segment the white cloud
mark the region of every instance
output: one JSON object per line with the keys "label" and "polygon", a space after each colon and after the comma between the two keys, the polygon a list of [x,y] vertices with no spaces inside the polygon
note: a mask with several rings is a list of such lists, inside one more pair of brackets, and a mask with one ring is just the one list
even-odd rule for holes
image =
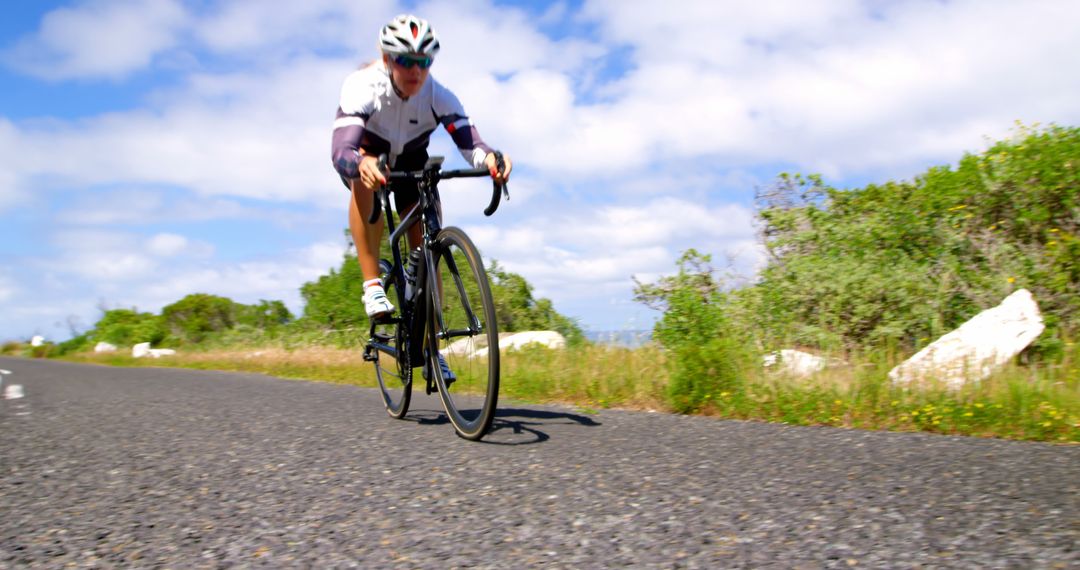
{"label": "white cloud", "polygon": [[154,56],[175,45],[177,32],[187,23],[187,14],[178,2],[171,0],[143,0],[120,2],[97,1],[84,2],[75,7],[58,8],[46,14],[36,32],[22,38],[13,46],[4,51],[0,57],[9,66],[26,73],[49,80],[103,76],[113,78],[121,78],[148,65]]}
{"label": "white cloud", "polygon": [[141,285],[133,293],[140,302],[140,306],[159,307],[177,300],[190,293],[201,292],[224,296],[239,302],[251,303],[261,299],[274,299],[283,300],[296,311],[301,307],[299,289],[304,282],[314,280],[341,264],[344,247],[341,243],[319,242],[307,247],[286,251],[272,259],[209,264],[198,267],[181,267],[166,272],[159,278]]}
{"label": "white cloud", "polygon": [[114,113],[84,120],[26,123],[0,139],[16,175],[23,180],[42,175],[52,185],[68,188],[95,185],[164,185],[188,188],[204,196],[238,196],[262,199],[312,201],[338,206],[342,189],[329,161],[330,125],[346,63],[305,59],[267,74],[194,77],[184,91],[160,96],[163,110]]}
{"label": "white cloud", "polygon": [[[517,165],[511,199],[493,219],[479,214],[491,193],[487,182],[459,182],[443,187],[448,221],[468,228],[485,253],[534,282],[539,293],[582,308],[628,298],[630,274],[649,278],[672,271],[677,254],[690,246],[713,253],[734,252],[738,268],[755,268],[762,259],[745,205],[773,166],[823,172],[839,184],[851,176],[904,177],[981,147],[985,136],[1001,137],[1015,121],[1080,123],[1080,75],[1068,72],[1080,47],[1080,7],[1066,2],[953,1],[684,2],[677,9],[657,10],[655,3],[608,0],[555,4],[537,14],[483,0],[435,0],[417,6],[415,12],[431,19],[444,44],[433,74],[459,94],[487,142],[511,152]],[[164,0],[134,3],[96,1],[54,11],[4,55],[9,64],[46,78],[121,78],[164,58],[188,53],[194,70],[143,96],[144,106],[72,119],[0,119],[0,205],[7,215],[23,216],[15,206],[53,201],[60,255],[45,265],[60,284],[75,274],[86,293],[152,307],[204,287],[220,294],[296,298],[299,284],[338,264],[341,247],[322,242],[338,236],[347,199],[329,162],[330,125],[343,78],[359,62],[374,56],[375,34],[385,19],[404,9],[389,0],[345,5],[328,0],[272,5],[246,0],[184,7]],[[234,219],[313,227],[305,212],[341,212],[340,222],[329,232],[309,234],[315,250],[294,250],[231,263],[213,258],[214,244],[199,242],[183,226],[144,229],[155,224]],[[431,151],[453,156],[447,137],[439,134]],[[141,226],[144,234],[103,231],[119,225]],[[21,276],[8,303],[32,287]]]}
{"label": "white cloud", "polygon": [[188,239],[181,235],[170,233],[160,233],[153,236],[147,241],[146,246],[148,252],[154,255],[162,257],[170,257],[184,251],[188,247],[189,243]]}
{"label": "white cloud", "polygon": [[232,200],[201,198],[197,196],[182,196],[183,200],[169,199],[177,193],[149,187],[131,187],[109,190],[88,189],[71,196],[68,208],[61,210],[55,217],[60,223],[75,225],[93,225],[152,224],[168,221],[172,222],[199,221],[233,218],[254,218],[265,214],[263,209],[245,207]]}
{"label": "white cloud", "polygon": [[16,294],[18,290],[15,285],[11,280],[11,279],[5,276],[0,276],[0,303],[4,302],[12,298]]}
{"label": "white cloud", "polygon": [[309,0],[302,2],[280,2],[269,6],[264,0],[240,0],[221,4],[217,10],[203,18],[196,30],[197,37],[213,50],[226,53],[245,53],[261,57],[326,46],[337,47],[343,45],[374,50],[378,28],[398,11],[393,0],[372,0],[343,3],[336,0]]}
{"label": "white cloud", "polygon": [[[885,167],[955,160],[962,151],[979,149],[983,136],[1002,136],[1013,121],[1080,121],[1080,97],[1066,103],[1056,94],[1080,92],[1080,76],[1059,72],[1070,67],[1071,54],[1080,51],[1080,37],[1073,32],[1080,23],[1080,6],[1054,1],[1020,3],[995,1],[945,3],[917,1],[877,4],[854,2],[796,2],[759,5],[714,2],[680,5],[680,10],[658,11],[611,1],[590,2],[584,12],[596,19],[608,40],[635,46],[633,63],[625,78],[607,87],[617,97],[612,117],[639,116],[652,105],[661,121],[649,133],[653,152],[683,157],[705,154],[759,162],[790,161],[807,168],[830,168],[836,176]],[[614,119],[606,136],[615,141],[638,134]],[[708,30],[708,45],[703,49],[701,30]],[[608,139],[608,149],[619,144]]]}
{"label": "white cloud", "polygon": [[538,296],[550,296],[558,306],[582,298],[604,299],[611,295],[628,300],[634,275],[645,278],[672,271],[677,255],[691,247],[707,252],[731,258],[737,271],[752,273],[763,260],[763,253],[756,244],[751,212],[747,208],[734,205],[707,206],[673,198],[657,198],[645,204],[634,206],[603,206],[593,209],[565,210],[554,214],[538,212],[511,227],[500,227],[488,223],[465,226],[486,259],[497,259],[503,267],[526,276],[536,288]]}

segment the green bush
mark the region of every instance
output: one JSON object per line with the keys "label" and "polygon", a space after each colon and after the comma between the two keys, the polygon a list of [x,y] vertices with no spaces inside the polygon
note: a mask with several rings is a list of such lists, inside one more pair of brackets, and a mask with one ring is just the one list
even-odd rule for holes
{"label": "green bush", "polygon": [[52,356],[61,356],[67,354],[88,350],[92,345],[91,333],[87,332],[60,343],[57,345],[56,350]]}
{"label": "green bush", "polygon": [[140,313],[133,309],[116,309],[106,311],[102,318],[96,323],[94,329],[88,333],[89,339],[95,342],[106,342],[118,346],[131,346],[142,342],[159,343],[165,338],[166,334],[161,317],[148,313]]}
{"label": "green bush", "polygon": [[721,398],[738,398],[743,396],[746,374],[755,361],[755,351],[748,335],[733,327],[727,313],[730,308],[729,296],[723,292],[709,265],[710,258],[691,249],[680,258],[678,275],[663,278],[654,284],[638,283],[635,292],[637,300],[664,311],[663,317],[655,325],[653,338],[670,353],[667,359],[670,375],[667,393],[668,402],[674,411],[685,413],[695,412],[712,405]]}
{"label": "green bush", "polygon": [[768,259],[757,284],[736,294],[739,314],[748,315],[765,345],[802,344],[835,351],[894,345],[909,350],[952,329],[980,311],[993,306],[1018,287],[1031,289],[1049,325],[1039,344],[1045,354],[1059,353],[1064,340],[1080,333],[1080,167],[1080,129],[1053,127],[1040,131],[1021,129],[1016,138],[998,143],[980,155],[966,155],[956,167],[934,167],[911,182],[891,182],[847,190],[829,187],[817,176],[782,175],[775,185],[758,194],[759,207]]}
{"label": "green bush", "polygon": [[182,342],[197,343],[206,339],[208,335],[226,330],[233,327],[237,320],[237,304],[228,298],[207,294],[197,293],[188,295],[178,301],[163,308],[161,318],[170,336]]}
{"label": "green bush", "polygon": [[[305,302],[303,317],[306,325],[329,330],[352,331],[366,330],[368,322],[362,301],[363,292],[362,287],[363,277],[354,254],[345,255],[340,267],[301,287],[301,294]],[[549,299],[535,299],[532,294],[533,288],[521,275],[503,270],[494,260],[487,270],[494,299],[500,332],[532,330],[553,330],[562,334],[572,346],[585,342],[584,332],[574,320],[557,312]],[[459,266],[464,267],[464,260],[459,260]],[[390,257],[385,250],[382,255]],[[345,338],[356,336],[350,333]],[[454,295],[452,290],[446,294]]]}
{"label": "green bush", "polygon": [[266,331],[272,331],[292,321],[294,317],[281,300],[260,300],[256,305],[235,304],[236,310],[236,320],[238,324],[252,327]]}
{"label": "green bush", "polygon": [[316,281],[305,283],[301,288],[301,295],[305,303],[302,319],[327,329],[336,329],[365,328],[368,323],[362,300],[363,294],[363,276],[355,255],[345,255],[339,269],[331,269],[329,273],[319,277]]}

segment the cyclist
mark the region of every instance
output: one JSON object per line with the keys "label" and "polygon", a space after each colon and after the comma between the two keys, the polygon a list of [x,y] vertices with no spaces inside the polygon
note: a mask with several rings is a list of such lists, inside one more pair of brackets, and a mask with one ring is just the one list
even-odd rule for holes
{"label": "cyclist", "polygon": [[[506,182],[513,164],[504,154],[504,171],[498,173],[494,151],[483,142],[457,97],[428,73],[441,44],[427,21],[412,15],[400,15],[384,26],[378,35],[381,58],[353,72],[345,79],[332,135],[332,158],[334,166],[351,192],[349,223],[364,281],[363,301],[369,318],[387,316],[395,310],[380,283],[377,256],[384,226],[383,216],[374,224],[367,223],[375,191],[388,180],[378,167],[378,155],[387,154],[390,169],[406,171],[422,169],[426,162],[430,135],[440,124],[444,127],[467,162],[478,168],[486,166],[496,181]],[[415,181],[394,180],[390,185],[398,215],[405,215],[420,198]],[[413,224],[407,235],[409,247],[418,247],[422,228]]]}

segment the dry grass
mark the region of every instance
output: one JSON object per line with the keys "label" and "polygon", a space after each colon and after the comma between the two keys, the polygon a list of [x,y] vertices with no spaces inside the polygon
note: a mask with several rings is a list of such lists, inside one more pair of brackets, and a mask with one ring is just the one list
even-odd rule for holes
{"label": "dry grass", "polygon": [[[800,380],[763,371],[751,371],[738,386],[713,393],[698,412],[723,417],[771,421],[802,425],[821,425],[1080,443],[1080,378],[1075,357],[1056,367],[1010,366],[986,381],[959,391],[928,387],[909,389],[893,387],[885,377],[891,365],[885,358],[849,358],[849,363]],[[591,345],[569,350],[552,351],[537,347],[503,353],[500,398],[576,405],[582,408],[616,408],[670,410],[667,393],[670,379],[665,353],[651,345],[633,350],[601,345]],[[255,372],[281,377],[326,381],[370,387],[377,386],[372,366],[362,360],[361,350],[320,347],[296,349],[262,348],[187,352],[154,360],[137,360],[121,354],[84,354],[67,356],[70,360],[124,366],[159,366]]]}

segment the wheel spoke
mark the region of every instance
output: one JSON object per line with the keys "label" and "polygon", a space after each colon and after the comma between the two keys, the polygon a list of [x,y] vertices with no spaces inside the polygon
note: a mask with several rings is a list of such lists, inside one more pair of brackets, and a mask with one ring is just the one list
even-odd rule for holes
{"label": "wheel spoke", "polygon": [[[428,345],[437,347],[437,352],[431,356],[441,397],[451,422],[463,437],[479,440],[490,427],[497,402],[499,375],[498,339],[493,300],[480,256],[466,235],[457,228],[446,228],[439,235],[434,250],[436,274],[429,279],[432,301],[428,319],[431,324]],[[455,377],[450,383],[446,381],[440,357]]]}
{"label": "wheel spoke", "polygon": [[[373,322],[371,328],[371,339],[368,346],[375,351],[374,363],[377,381],[388,413],[395,418],[402,418],[407,412],[411,398],[412,380],[411,370],[402,366],[401,362],[407,359],[406,337],[400,317],[380,322]],[[387,277],[391,265],[383,259],[380,263],[380,271],[384,276],[384,288],[388,297],[397,303],[398,280]]]}

